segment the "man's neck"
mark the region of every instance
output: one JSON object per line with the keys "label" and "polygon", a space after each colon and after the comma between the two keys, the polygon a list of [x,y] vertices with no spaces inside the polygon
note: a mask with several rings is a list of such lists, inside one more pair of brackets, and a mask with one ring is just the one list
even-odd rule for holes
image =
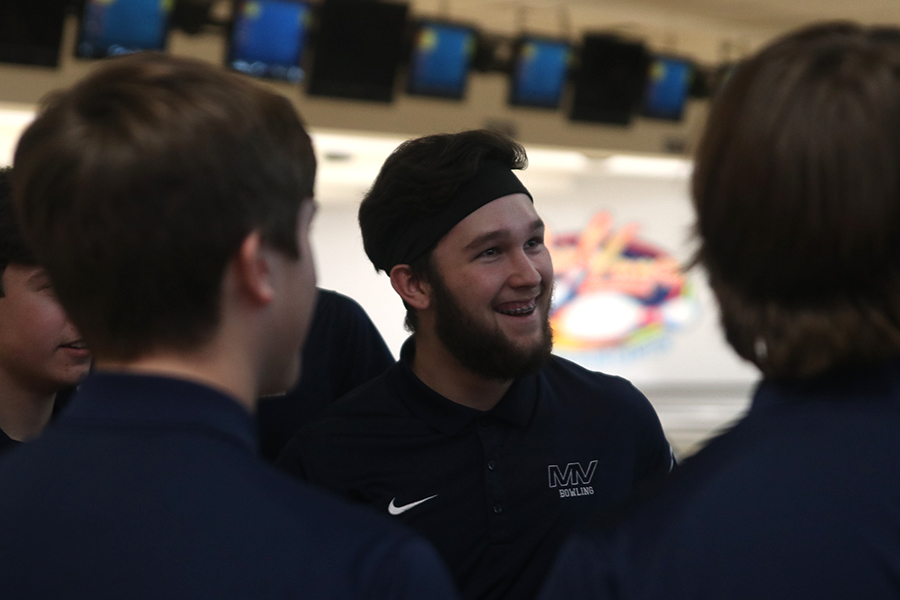
{"label": "man's neck", "polygon": [[10,438],[17,441],[27,441],[36,437],[42,432],[51,418],[56,395],[55,391],[38,390],[25,385],[4,371],[0,369],[0,428]]}
{"label": "man's neck", "polygon": [[192,352],[186,353],[165,352],[146,355],[134,360],[120,361],[98,359],[95,363],[96,370],[144,375],[153,375],[188,380],[220,391],[230,396],[252,413],[256,411],[257,395],[253,383],[253,379],[245,365],[243,369],[239,366],[239,362],[223,360],[214,352]]}
{"label": "man's neck", "polygon": [[497,405],[512,384],[514,380],[497,380],[487,379],[470,371],[457,360],[437,338],[417,334],[415,338],[415,354],[412,361],[412,370],[421,381],[438,393],[456,403],[482,411],[488,411]]}

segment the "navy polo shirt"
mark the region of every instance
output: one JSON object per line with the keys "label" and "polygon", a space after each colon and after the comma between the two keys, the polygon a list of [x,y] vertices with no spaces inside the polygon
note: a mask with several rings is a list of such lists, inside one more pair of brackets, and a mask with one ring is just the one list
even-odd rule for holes
{"label": "navy polo shirt", "polygon": [[785,382],[765,381],[757,388],[749,414],[734,428],[685,461],[653,499],[641,507],[618,529],[575,535],[561,553],[541,599],[682,599],[775,600],[864,598],[868,600],[900,598],[900,361],[869,367],[840,370],[808,381]]}
{"label": "navy polo shirt", "polygon": [[497,406],[486,413],[454,403],[430,389],[416,377],[409,365],[415,349],[411,340],[404,345],[400,361],[377,378],[325,409],[317,420],[303,430],[284,450],[277,464],[308,481],[364,503],[417,529],[437,547],[453,574],[465,598],[534,598],[565,534],[598,513],[628,497],[636,487],[664,476],[671,466],[671,454],[655,413],[646,398],[625,380],[585,370],[571,362],[554,356],[538,374],[517,379]]}
{"label": "navy polo shirt", "polygon": [[5,599],[34,598],[150,599],[171,598],[348,598],[453,598],[452,584],[430,545],[403,529],[325,494],[302,486],[261,463],[256,456],[255,424],[250,414],[230,397],[204,386],[182,380],[145,376],[97,373],[90,375],[72,401],[41,438],[0,458],[0,594]]}
{"label": "navy polo shirt", "polygon": [[362,307],[354,300],[337,292],[319,289],[309,332],[302,350],[302,365],[300,378],[293,388],[283,395],[261,398],[257,408],[260,454],[266,461],[273,462],[287,443],[304,424],[308,422],[326,406],[360,385],[379,375],[395,361],[383,338]]}

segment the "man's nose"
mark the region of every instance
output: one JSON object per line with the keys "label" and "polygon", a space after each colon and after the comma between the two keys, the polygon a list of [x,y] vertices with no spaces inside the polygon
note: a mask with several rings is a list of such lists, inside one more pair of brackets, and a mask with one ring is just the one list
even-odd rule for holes
{"label": "man's nose", "polygon": [[523,250],[515,253],[512,259],[512,268],[508,283],[513,287],[536,287],[540,285],[542,281],[542,276],[536,261],[537,259]]}

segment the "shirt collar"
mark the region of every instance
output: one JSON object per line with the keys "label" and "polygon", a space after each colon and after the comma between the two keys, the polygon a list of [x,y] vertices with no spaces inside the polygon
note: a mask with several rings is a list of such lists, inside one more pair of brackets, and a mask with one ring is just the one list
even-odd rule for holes
{"label": "shirt collar", "polygon": [[522,428],[527,426],[538,402],[540,386],[536,375],[523,376],[515,379],[510,387],[495,407],[488,411],[481,411],[453,402],[432,389],[419,379],[413,371],[411,365],[415,350],[414,337],[410,337],[402,346],[397,368],[402,388],[402,399],[407,406],[416,416],[444,434],[452,434],[463,430],[479,417],[490,416]]}
{"label": "shirt collar", "polygon": [[254,454],[259,449],[253,416],[231,396],[201,384],[181,379],[167,377],[94,371],[82,382],[70,404],[62,413],[61,419],[85,419],[201,428],[222,437]]}
{"label": "shirt collar", "polygon": [[764,411],[774,407],[811,401],[852,401],[863,397],[873,399],[895,400],[900,394],[900,360],[888,360],[877,364],[862,366],[852,366],[837,368],[812,378],[800,380],[763,380],[757,388],[752,401],[751,412]]}

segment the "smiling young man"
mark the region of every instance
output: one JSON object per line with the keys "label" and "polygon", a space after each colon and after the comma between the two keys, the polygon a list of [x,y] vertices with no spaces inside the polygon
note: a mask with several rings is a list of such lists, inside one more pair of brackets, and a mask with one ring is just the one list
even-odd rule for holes
{"label": "smiling young man", "polygon": [[38,436],[47,425],[54,411],[57,393],[74,386],[90,369],[90,354],[77,331],[55,297],[46,272],[37,262],[22,240],[12,205],[9,168],[0,169],[0,453]]}
{"label": "smiling young man", "polygon": [[366,252],[376,268],[389,274],[392,286],[407,306],[407,327],[414,333],[402,349],[400,361],[379,377],[327,408],[318,421],[301,431],[280,457],[279,465],[298,476],[395,516],[429,537],[447,562],[465,599],[520,599],[534,597],[565,534],[628,498],[638,488],[662,478],[672,466],[671,452],[650,403],[628,381],[586,370],[552,354],[552,333],[548,323],[554,274],[541,221],[529,193],[512,171],[525,167],[525,151],[513,141],[485,130],[422,137],[404,143],[389,157],[360,208],[359,217]]}
{"label": "smiling young man", "polygon": [[258,396],[284,390],[297,379],[302,345],[313,313],[316,276],[309,238],[316,164],[311,142],[290,102],[240,76],[198,61],[150,53],[111,59],[69,90],[52,95],[21,138],[15,154],[14,197],[27,237],[53,280],[57,294],[94,353],[97,366],[47,433],[0,460],[0,595],[5,598],[189,599],[307,598],[384,599],[455,598],[451,582],[432,547],[411,532],[285,477],[257,460],[254,412]]}

